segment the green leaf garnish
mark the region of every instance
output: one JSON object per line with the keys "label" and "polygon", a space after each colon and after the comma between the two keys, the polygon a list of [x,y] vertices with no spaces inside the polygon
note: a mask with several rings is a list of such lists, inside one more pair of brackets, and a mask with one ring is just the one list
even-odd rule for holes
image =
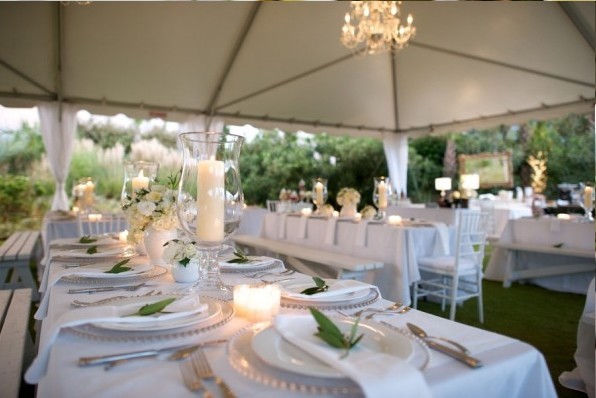
{"label": "green leaf garnish", "polygon": [[227,263],[248,263],[253,261],[243,253],[240,251],[234,251],[234,255],[237,257],[227,261]]}
{"label": "green leaf garnish", "polygon": [[97,245],[95,245],[90,247],[89,247],[86,252],[88,254],[94,254],[98,252]]}
{"label": "green leaf garnish", "polygon": [[171,298],[165,299],[151,304],[147,304],[143,306],[139,309],[138,315],[145,316],[151,315],[160,312],[167,306],[177,299],[173,297]]}
{"label": "green leaf garnish", "polygon": [[324,280],[318,277],[314,276],[312,278],[316,285],[316,287],[314,287],[308,288],[300,292],[300,294],[311,295],[327,291],[329,287]]}
{"label": "green leaf garnish", "polygon": [[131,267],[124,267],[123,265],[127,264],[130,260],[131,259],[126,259],[121,261],[116,264],[109,270],[104,272],[105,273],[109,273],[116,274],[128,271],[132,269]]}
{"label": "green leaf garnish", "polygon": [[358,344],[365,334],[361,334],[357,337],[356,337],[358,325],[360,320],[358,317],[352,326],[349,334],[344,335],[339,328],[330,319],[317,309],[310,307],[309,309],[318,325],[316,336],[320,338],[328,344],[336,348],[345,349],[345,353],[339,358],[341,359],[345,358],[349,354],[349,350]]}
{"label": "green leaf garnish", "polygon": [[559,243],[552,246],[556,248],[560,248],[565,244],[563,243]]}
{"label": "green leaf garnish", "polygon": [[79,240],[79,243],[85,244],[90,243],[96,242],[98,240],[90,237],[92,236],[88,235],[84,235],[86,236],[82,236]]}

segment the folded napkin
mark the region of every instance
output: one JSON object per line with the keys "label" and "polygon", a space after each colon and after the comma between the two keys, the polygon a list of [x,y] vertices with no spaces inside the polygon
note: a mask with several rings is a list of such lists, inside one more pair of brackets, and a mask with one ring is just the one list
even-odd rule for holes
{"label": "folded napkin", "polygon": [[447,226],[445,223],[432,221],[426,221],[424,222],[432,226],[437,229],[440,246],[441,250],[442,250],[444,255],[450,255],[449,235],[449,231]]}
{"label": "folded napkin", "polygon": [[363,220],[358,224],[356,234],[356,243],[355,241],[356,246],[363,247],[367,246],[367,240],[368,224],[369,224],[371,220]]}
{"label": "folded napkin", "polygon": [[313,317],[309,316],[287,315],[278,315],[275,320],[276,329],[284,339],[330,366],[338,370],[350,378],[359,385],[367,398],[397,396],[426,398],[431,396],[429,388],[421,372],[413,366],[401,359],[391,355],[372,351],[359,345],[351,349],[349,355],[343,359],[339,358],[344,354],[344,350],[333,348],[313,334],[317,331],[317,325]]}
{"label": "folded napkin", "polygon": [[[338,296],[370,289],[379,289],[375,286],[356,280],[324,280],[330,288],[326,291],[310,295],[301,294],[300,292],[309,287],[315,287],[314,281],[300,281],[292,280],[294,281],[281,282],[282,296],[295,299],[306,300],[310,300],[314,301],[327,299]],[[296,287],[292,290],[292,286]]]}
{"label": "folded napkin", "polygon": [[132,260],[125,265],[134,269],[116,274],[108,273],[104,272],[110,270],[115,264],[122,260],[101,263],[90,265],[84,265],[74,268],[63,268],[57,263],[50,264],[51,269],[44,273],[44,279],[40,285],[40,292],[45,292],[41,301],[38,309],[34,316],[35,319],[40,320],[46,317],[49,302],[50,290],[62,277],[74,275],[85,277],[112,278],[116,284],[118,278],[128,277],[154,269],[153,265]]}
{"label": "folded napkin", "polygon": [[218,259],[219,266],[222,268],[229,268],[238,269],[265,266],[273,263],[276,259],[271,257],[263,256],[246,256],[252,261],[245,263],[231,263],[228,261],[237,257],[233,256],[226,256]]}
{"label": "folded napkin", "polygon": [[332,245],[336,244],[335,243],[336,234],[336,230],[338,219],[338,217],[330,217],[327,221],[326,231],[325,238],[325,244]]}
{"label": "folded napkin", "polygon": [[193,296],[183,296],[166,307],[163,313],[145,316],[128,316],[137,312],[143,305],[157,302],[169,298],[167,296],[147,298],[141,298],[136,302],[120,306],[110,305],[71,310],[61,315],[51,326],[40,345],[40,349],[37,356],[25,373],[25,380],[32,385],[38,383],[45,374],[52,346],[62,328],[72,327],[90,323],[108,322],[125,323],[137,323],[156,322],[156,320],[169,320],[205,311],[209,305],[200,303],[199,297]]}
{"label": "folded napkin", "polygon": [[[73,258],[80,258],[89,259],[107,257],[111,257],[115,256],[120,255],[125,251],[125,246],[105,246],[96,244],[75,249],[63,250],[57,250],[52,253],[52,257]],[[88,248],[93,246],[97,246],[97,252],[92,254],[87,253]]]}

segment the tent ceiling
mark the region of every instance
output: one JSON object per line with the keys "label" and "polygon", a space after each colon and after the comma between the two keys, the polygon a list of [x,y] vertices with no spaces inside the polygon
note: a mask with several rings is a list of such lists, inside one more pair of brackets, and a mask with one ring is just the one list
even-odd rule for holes
{"label": "tent ceiling", "polygon": [[7,106],[33,106],[37,100],[63,100],[100,114],[120,112],[143,118],[158,114],[170,120],[182,121],[190,114],[205,113],[223,117],[226,123],[248,124],[263,127],[379,136],[384,131],[422,134],[556,116],[570,112],[593,113],[595,84],[594,41],[594,2],[404,2],[403,11],[414,13],[417,35],[410,45],[395,56],[385,55],[355,57],[339,43],[339,33],[348,2],[93,2],[86,6],[56,2],[0,2],[0,104]]}

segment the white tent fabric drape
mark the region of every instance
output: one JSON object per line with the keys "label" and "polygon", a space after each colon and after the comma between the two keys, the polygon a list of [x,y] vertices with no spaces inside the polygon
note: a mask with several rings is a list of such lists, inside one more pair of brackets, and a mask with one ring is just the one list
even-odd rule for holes
{"label": "white tent fabric drape", "polygon": [[398,198],[403,195],[407,197],[407,180],[408,158],[408,136],[404,134],[384,133],[383,136],[383,144],[392,187]]}
{"label": "white tent fabric drape", "polygon": [[190,115],[181,126],[182,132],[206,132],[204,131],[222,132],[224,128],[224,119],[217,117],[212,118],[211,122],[207,129],[207,124],[208,120],[205,115]]}
{"label": "white tent fabric drape", "polygon": [[55,180],[55,193],[53,199],[51,210],[60,210],[69,211],[69,206],[68,197],[65,190],[65,182],[68,175],[77,123],[76,119],[78,108],[69,104],[62,104],[62,111],[61,118],[59,112],[60,108],[60,104],[56,102],[50,103],[45,102],[38,104],[38,110],[42,137],[46,151],[50,168]]}

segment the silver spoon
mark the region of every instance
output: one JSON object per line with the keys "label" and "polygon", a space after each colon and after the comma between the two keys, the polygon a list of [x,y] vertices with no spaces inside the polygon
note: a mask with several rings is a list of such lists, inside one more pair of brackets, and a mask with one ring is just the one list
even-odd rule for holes
{"label": "silver spoon", "polygon": [[431,336],[427,334],[424,330],[417,326],[407,322],[409,329],[413,332],[419,337],[423,339],[434,339],[443,341],[448,343],[456,347],[466,355],[470,355],[470,351],[464,346],[452,340],[443,337],[435,336]]}

